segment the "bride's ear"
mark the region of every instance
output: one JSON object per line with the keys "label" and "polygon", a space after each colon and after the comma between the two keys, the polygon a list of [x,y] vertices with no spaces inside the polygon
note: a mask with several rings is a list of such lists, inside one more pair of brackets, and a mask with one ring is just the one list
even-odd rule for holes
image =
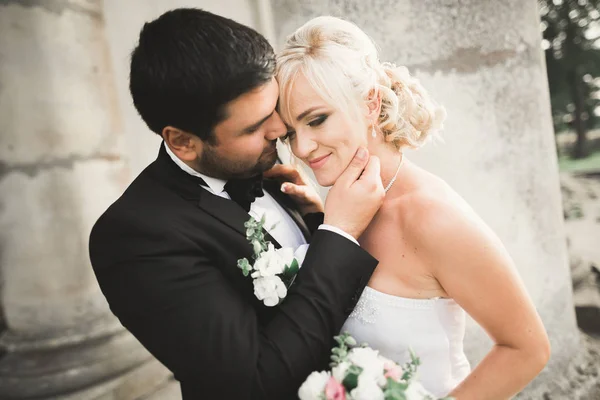
{"label": "bride's ear", "polygon": [[381,103],[382,99],[380,91],[375,89],[371,89],[366,99],[367,111],[367,119],[371,121],[377,121],[379,117],[381,110]]}

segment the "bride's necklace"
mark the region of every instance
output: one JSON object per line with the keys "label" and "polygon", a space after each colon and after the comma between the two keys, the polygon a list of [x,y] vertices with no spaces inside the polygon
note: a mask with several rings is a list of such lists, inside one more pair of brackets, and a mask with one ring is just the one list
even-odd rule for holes
{"label": "bride's necklace", "polygon": [[403,153],[401,153],[401,159],[398,166],[396,171],[393,177],[389,183],[385,188],[385,193],[387,193],[394,183],[397,178],[399,171],[403,163],[404,159]]}

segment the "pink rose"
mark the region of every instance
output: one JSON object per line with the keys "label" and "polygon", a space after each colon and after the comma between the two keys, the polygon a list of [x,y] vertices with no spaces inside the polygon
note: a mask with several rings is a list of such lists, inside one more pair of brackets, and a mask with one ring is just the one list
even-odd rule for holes
{"label": "pink rose", "polygon": [[326,400],[346,400],[346,396],[345,389],[342,384],[335,380],[333,376],[328,380],[325,390]]}
{"label": "pink rose", "polygon": [[401,378],[403,373],[402,368],[394,363],[390,362],[386,362],[384,365],[385,374],[385,378],[390,378],[395,381],[399,381]]}

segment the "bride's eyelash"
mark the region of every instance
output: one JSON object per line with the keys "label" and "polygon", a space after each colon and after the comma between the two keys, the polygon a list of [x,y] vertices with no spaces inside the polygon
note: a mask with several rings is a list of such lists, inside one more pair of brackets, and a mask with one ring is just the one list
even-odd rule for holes
{"label": "bride's eyelash", "polygon": [[[330,115],[323,114],[318,116],[307,124],[308,126],[313,127],[313,128],[318,126],[325,122],[329,116]],[[296,132],[292,130],[288,130],[284,136],[279,139],[283,142],[284,142],[293,138],[294,137]]]}
{"label": "bride's eyelash", "polygon": [[321,115],[320,115],[316,118],[308,123],[309,126],[312,127],[316,127],[320,125],[324,122],[325,122],[329,115],[323,114]]}

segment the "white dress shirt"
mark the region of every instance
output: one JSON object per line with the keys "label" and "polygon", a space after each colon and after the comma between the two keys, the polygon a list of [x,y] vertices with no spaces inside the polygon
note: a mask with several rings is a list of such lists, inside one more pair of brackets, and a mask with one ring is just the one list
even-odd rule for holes
{"label": "white dress shirt", "polygon": [[[249,215],[259,220],[265,215],[265,228],[272,237],[283,247],[290,247],[294,249],[298,249],[302,245],[307,243],[300,229],[291,217],[273,197],[266,190],[263,197],[257,197],[250,207]],[[185,172],[189,174],[203,179],[209,187],[201,186],[206,190],[215,195],[225,198],[230,199],[229,195],[224,189],[226,181],[199,173],[177,157],[163,141],[167,153],[175,163]],[[318,228],[335,232],[359,245],[355,238],[338,228],[330,225],[322,224]]]}

